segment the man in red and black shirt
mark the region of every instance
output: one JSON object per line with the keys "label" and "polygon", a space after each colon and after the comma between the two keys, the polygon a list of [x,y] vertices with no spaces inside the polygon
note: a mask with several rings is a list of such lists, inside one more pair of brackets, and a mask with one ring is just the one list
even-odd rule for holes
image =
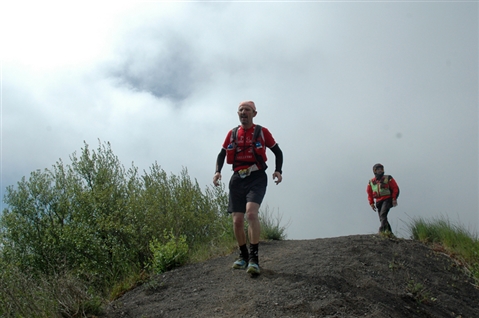
{"label": "man in red and black shirt", "polygon": [[[388,231],[392,233],[391,227],[387,218],[390,208],[397,206],[397,198],[399,194],[399,188],[395,180],[389,175],[384,175],[384,169],[383,165],[378,163],[373,166],[373,172],[375,177],[369,180],[366,191],[368,195],[368,200],[373,211],[378,211],[380,222],[381,224],[378,232],[384,232]],[[375,199],[376,204],[373,203]]]}
{"label": "man in red and black shirt", "polygon": [[[228,212],[232,214],[234,232],[240,251],[240,258],[233,263],[233,268],[242,269],[247,268],[247,272],[253,274],[259,274],[258,246],[260,237],[260,223],[258,215],[260,205],[266,192],[267,182],[266,167],[266,147],[270,149],[275,155],[275,169],[273,175],[273,179],[277,185],[282,181],[282,171],[283,157],[282,152],[269,130],[254,124],[253,119],[257,114],[254,102],[250,101],[241,102],[238,108],[238,114],[241,125],[236,129],[230,130],[225,139],[221,150],[217,158],[215,174],[213,178],[214,185],[218,186],[221,179],[221,171],[226,157],[228,164],[232,164],[234,172],[229,183],[229,199]],[[248,221],[248,236],[250,244],[250,251],[246,245],[246,235],[244,231],[244,221],[245,215]]]}

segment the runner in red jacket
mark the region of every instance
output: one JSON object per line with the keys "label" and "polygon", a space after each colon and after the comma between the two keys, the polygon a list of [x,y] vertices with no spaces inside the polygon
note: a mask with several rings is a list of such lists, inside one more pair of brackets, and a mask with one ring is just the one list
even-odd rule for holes
{"label": "runner in red jacket", "polygon": [[[269,130],[253,123],[253,118],[257,115],[256,106],[251,100],[240,103],[237,113],[241,124],[238,128],[229,131],[225,139],[221,150],[217,158],[215,174],[213,178],[214,185],[218,186],[222,176],[221,171],[226,157],[227,164],[232,164],[234,172],[229,182],[229,197],[228,212],[232,214],[234,233],[239,247],[240,257],[233,263],[233,268],[240,269],[246,268],[248,273],[256,275],[260,273],[258,250],[259,246],[260,234],[259,208],[265,195],[267,186],[266,163],[266,148],[270,149],[275,155],[275,169],[272,176],[276,184],[282,183],[282,173],[283,155],[281,150]],[[246,244],[247,240],[244,227],[245,217],[248,222],[248,236],[250,244],[249,252]]]}
{"label": "runner in red jacket", "polygon": [[384,175],[384,169],[383,165],[378,163],[373,166],[373,172],[375,177],[369,180],[366,191],[368,195],[368,200],[373,211],[378,211],[380,222],[381,224],[378,232],[390,232],[392,235],[392,230],[387,218],[390,208],[397,206],[397,198],[399,194],[399,187],[391,175]]}

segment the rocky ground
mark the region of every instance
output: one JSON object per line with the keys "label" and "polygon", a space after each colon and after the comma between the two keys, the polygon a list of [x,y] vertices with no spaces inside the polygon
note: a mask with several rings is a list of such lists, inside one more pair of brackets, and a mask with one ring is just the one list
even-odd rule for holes
{"label": "rocky ground", "polygon": [[261,275],[253,278],[243,270],[230,269],[237,253],[209,260],[203,263],[185,266],[159,276],[155,279],[129,292],[109,305],[103,317],[325,317],[479,317],[479,288],[458,263],[447,255],[416,241],[383,237],[378,235],[355,235],[342,237],[308,240],[295,240],[260,242],[260,255]]}

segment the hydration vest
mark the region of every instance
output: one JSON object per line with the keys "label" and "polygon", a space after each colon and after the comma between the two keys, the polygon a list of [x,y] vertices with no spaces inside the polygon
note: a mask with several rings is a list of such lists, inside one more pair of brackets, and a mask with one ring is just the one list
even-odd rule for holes
{"label": "hydration vest", "polygon": [[[252,153],[255,157],[256,163],[260,169],[267,169],[266,160],[266,151],[263,137],[263,144],[260,140],[260,136],[262,135],[262,126],[256,124],[251,142],[251,144],[246,148],[252,148]],[[233,169],[237,165],[236,158],[237,153],[243,151],[247,150],[238,148],[237,133],[240,126],[233,127],[230,139],[230,143],[226,150],[227,153],[226,158],[227,164],[233,164]],[[246,138],[246,136],[243,137]]]}
{"label": "hydration vest", "polygon": [[[375,198],[392,195],[392,192],[389,186],[389,181],[393,178],[389,175],[384,175],[382,179],[380,180],[374,180],[374,178],[370,179],[369,183],[371,187],[373,193],[373,197]],[[398,188],[398,192],[397,197],[399,197],[399,186]]]}

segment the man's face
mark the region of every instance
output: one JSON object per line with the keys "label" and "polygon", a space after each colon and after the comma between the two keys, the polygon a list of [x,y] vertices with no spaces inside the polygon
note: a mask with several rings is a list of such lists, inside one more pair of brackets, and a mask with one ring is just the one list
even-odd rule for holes
{"label": "man's face", "polygon": [[251,123],[252,123],[253,119],[256,115],[256,112],[250,107],[246,105],[241,105],[238,110],[238,113],[239,119],[242,125],[247,125]]}
{"label": "man's face", "polygon": [[378,167],[374,170],[374,174],[379,174],[384,173],[384,168],[382,167]]}

